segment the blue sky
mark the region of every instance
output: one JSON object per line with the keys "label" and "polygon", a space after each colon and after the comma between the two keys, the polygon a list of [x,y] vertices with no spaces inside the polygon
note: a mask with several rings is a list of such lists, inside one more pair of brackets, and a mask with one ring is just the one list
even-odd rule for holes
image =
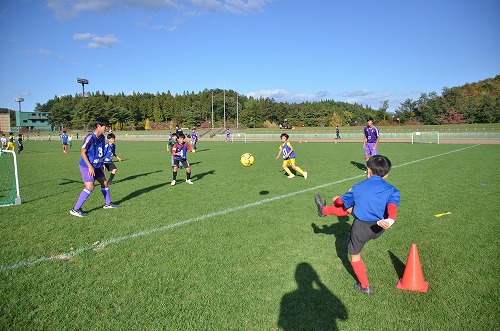
{"label": "blue sky", "polygon": [[140,92],[164,92],[179,93],[226,87],[246,95],[270,97],[278,101],[298,102],[330,99],[368,105],[378,109],[382,100],[389,100],[389,110],[393,111],[407,98],[418,99],[421,93],[436,92],[440,94],[443,88],[471,83],[500,74],[500,0],[413,1],[393,0],[314,0],[308,1],[280,0],[8,0],[0,3],[0,107],[17,110],[19,106],[13,99],[20,97],[26,99],[21,105],[23,111],[33,111],[37,102],[42,104],[57,96],[81,93],[81,86],[75,82],[77,77],[87,78],[89,82],[84,91],[100,91],[109,94]]}

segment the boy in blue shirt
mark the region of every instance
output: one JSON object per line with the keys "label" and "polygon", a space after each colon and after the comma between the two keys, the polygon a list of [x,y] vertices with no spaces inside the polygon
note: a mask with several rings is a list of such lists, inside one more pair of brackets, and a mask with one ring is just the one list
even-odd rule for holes
{"label": "boy in blue shirt", "polygon": [[115,175],[117,171],[117,167],[116,166],[113,162],[113,157],[116,157],[119,162],[121,162],[121,159],[116,153],[115,135],[113,133],[109,133],[107,136],[108,142],[109,143],[105,145],[105,148],[104,165],[107,170],[111,172],[111,173],[108,179],[108,185],[113,184],[114,184],[113,180]]}
{"label": "boy in blue shirt", "polygon": [[92,192],[94,188],[95,179],[100,183],[105,202],[104,209],[120,207],[111,202],[109,188],[103,170],[103,162],[105,150],[105,139],[104,134],[107,130],[109,126],[108,120],[103,118],[96,118],[94,125],[94,131],[87,135],[84,140],[81,151],[81,158],[79,164],[81,174],[84,185],[85,186],[80,195],[74,207],[70,212],[71,215],[78,217],[84,217],[88,215],[80,209],[84,203]]}
{"label": "boy in blue shirt", "polygon": [[61,136],[61,140],[63,147],[63,152],[66,153],[68,152],[68,138],[69,138],[66,132],[67,131],[63,131],[63,134]]}
{"label": "boy in blue shirt", "polygon": [[185,136],[182,132],[178,137],[177,141],[172,148],[172,153],[174,165],[173,166],[173,179],[171,183],[172,187],[176,184],[176,180],[178,169],[180,163],[186,170],[186,183],[193,184],[191,180],[191,171],[189,163],[186,155],[188,151],[193,151],[188,143],[184,143]]}
{"label": "boy in blue shirt", "polygon": [[365,266],[360,254],[363,247],[369,240],[376,239],[382,235],[395,221],[397,213],[397,208],[400,201],[400,193],[398,189],[385,181],[391,168],[391,162],[387,157],[379,155],[373,155],[367,161],[367,179],[354,185],[349,192],[345,193],[342,197],[333,197],[333,206],[326,206],[326,204],[319,195],[315,195],[315,201],[318,208],[318,214],[321,218],[327,215],[346,216],[351,213],[354,218],[350,231],[348,242],[348,251],[350,255],[351,265],[359,281],[354,286],[355,289],[366,294],[372,294],[372,289],[368,280]]}
{"label": "boy in blue shirt", "polygon": [[287,178],[291,179],[296,176],[289,170],[288,166],[291,166],[293,170],[298,172],[303,175],[304,179],[307,179],[308,173],[304,171],[296,165],[296,156],[293,147],[289,141],[289,135],[283,132],[280,137],[282,142],[279,148],[279,151],[276,157],[276,161],[282,154],[283,160],[282,167],[288,175]]}

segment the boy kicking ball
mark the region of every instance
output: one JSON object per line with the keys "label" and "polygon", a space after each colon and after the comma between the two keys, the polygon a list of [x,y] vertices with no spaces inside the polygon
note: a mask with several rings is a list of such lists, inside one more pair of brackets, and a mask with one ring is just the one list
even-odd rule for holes
{"label": "boy kicking ball", "polygon": [[367,179],[354,185],[351,190],[340,197],[333,197],[333,206],[326,206],[319,195],[314,196],[318,210],[318,214],[321,218],[327,215],[344,216],[352,214],[354,218],[350,231],[348,242],[348,251],[350,255],[351,264],[358,281],[354,286],[355,289],[366,294],[372,294],[372,289],[367,277],[366,269],[360,253],[366,243],[381,236],[395,221],[397,212],[397,207],[400,201],[400,193],[398,189],[386,182],[391,166],[391,162],[386,156],[374,155],[367,160]]}

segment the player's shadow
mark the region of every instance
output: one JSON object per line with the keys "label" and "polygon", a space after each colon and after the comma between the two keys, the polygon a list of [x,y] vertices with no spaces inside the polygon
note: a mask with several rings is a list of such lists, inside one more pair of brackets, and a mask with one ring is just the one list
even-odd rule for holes
{"label": "player's shadow", "polygon": [[280,311],[278,321],[278,327],[285,331],[296,330],[325,330],[333,331],[338,330],[337,323],[337,319],[344,320],[348,319],[348,311],[341,301],[322,283],[318,275],[309,263],[301,263],[297,265],[295,272],[295,279],[297,283],[297,289],[283,296],[280,303]]}
{"label": "player's shadow", "polygon": [[202,163],[200,162],[202,161],[199,161],[195,162],[190,163],[192,162],[189,163],[190,166],[198,164]]}
{"label": "player's shadow", "polygon": [[335,236],[335,243],[336,253],[339,258],[344,266],[344,267],[353,278],[357,281],[357,278],[352,268],[352,266],[349,260],[347,246],[350,231],[349,216],[338,216],[338,221],[330,225],[323,225],[320,229],[314,222],[311,225],[315,234],[321,233]]}
{"label": "player's shadow", "polygon": [[194,179],[199,180],[203,179],[206,175],[213,175],[215,174],[215,170],[211,170],[206,172],[196,174],[191,177]]}
{"label": "player's shadow", "polygon": [[211,149],[206,148],[204,149],[196,149],[197,154],[199,152],[208,151]]}
{"label": "player's shadow", "polygon": [[164,170],[155,170],[157,171],[148,172],[130,176],[122,178],[122,179],[113,182],[116,182],[114,183],[122,182],[130,180],[133,180],[140,177],[147,176],[151,174],[162,172]]}
{"label": "player's shadow", "polygon": [[66,178],[62,178],[62,182],[61,182],[57,185],[66,185],[76,183],[82,184],[82,181],[80,180],[77,181],[77,180],[70,179]]}
{"label": "player's shadow", "polygon": [[395,255],[390,251],[388,251],[388,253],[390,257],[395,270],[397,274],[399,279],[402,278],[405,270],[405,264]]}
{"label": "player's shadow", "polygon": [[366,170],[366,165],[355,161],[351,161],[351,164],[361,170]]}
{"label": "player's shadow", "polygon": [[113,203],[120,204],[124,202],[135,198],[145,193],[148,193],[154,190],[164,186],[167,185],[163,182],[158,184],[157,184],[134,191],[128,194],[128,195],[117,201],[113,201],[115,202]]}

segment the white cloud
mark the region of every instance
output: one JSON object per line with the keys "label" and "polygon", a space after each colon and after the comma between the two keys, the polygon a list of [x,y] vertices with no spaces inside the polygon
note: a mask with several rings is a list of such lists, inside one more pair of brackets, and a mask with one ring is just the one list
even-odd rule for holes
{"label": "white cloud", "polygon": [[248,97],[252,97],[257,99],[262,97],[265,98],[269,98],[273,99],[278,102],[296,102],[298,103],[306,101],[320,101],[328,98],[329,93],[326,91],[322,91],[315,93],[310,94],[302,93],[292,93],[287,91],[283,89],[274,89],[272,90],[264,90],[252,92],[245,95]]}
{"label": "white cloud", "polygon": [[77,33],[73,35],[73,39],[79,41],[85,41],[89,40],[89,43],[87,45],[88,48],[108,48],[114,45],[119,43],[119,39],[112,34],[101,36],[95,34],[89,33]]}
{"label": "white cloud", "polygon": [[48,0],[47,6],[53,10],[59,19],[68,19],[82,12],[91,12],[103,14],[125,10],[132,8],[140,8],[148,10],[169,9],[173,9],[180,12],[202,12],[206,13],[215,12],[223,12],[235,14],[245,14],[258,12],[262,12],[264,6],[275,0],[76,0],[72,1],[66,0]]}

